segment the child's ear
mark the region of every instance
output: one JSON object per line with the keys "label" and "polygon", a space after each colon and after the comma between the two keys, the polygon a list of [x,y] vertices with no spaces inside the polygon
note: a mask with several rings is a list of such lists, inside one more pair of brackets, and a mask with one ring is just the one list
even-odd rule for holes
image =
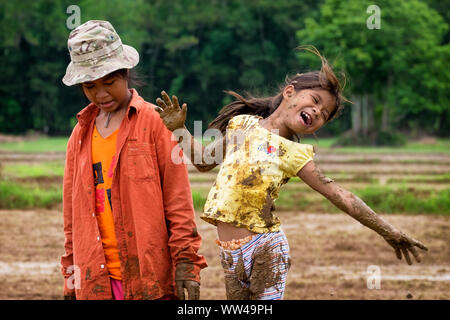
{"label": "child's ear", "polygon": [[293,85],[289,85],[285,87],[283,91],[283,97],[284,99],[288,99],[294,96],[296,92],[294,87]]}

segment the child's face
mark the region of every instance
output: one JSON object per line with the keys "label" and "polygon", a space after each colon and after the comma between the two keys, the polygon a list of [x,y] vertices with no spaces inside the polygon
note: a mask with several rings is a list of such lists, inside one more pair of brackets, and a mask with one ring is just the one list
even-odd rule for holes
{"label": "child's face", "polygon": [[285,109],[283,113],[284,115],[284,122],[290,131],[301,134],[310,134],[316,131],[326,123],[336,106],[336,99],[329,91],[322,89],[304,89],[296,92],[293,86],[288,86],[283,93],[284,98],[286,102],[284,105]]}
{"label": "child's face", "polygon": [[121,107],[128,103],[129,98],[131,94],[128,89],[128,83],[126,79],[119,75],[113,73],[96,80],[82,83],[82,89],[87,98],[105,112],[112,112],[117,110]]}

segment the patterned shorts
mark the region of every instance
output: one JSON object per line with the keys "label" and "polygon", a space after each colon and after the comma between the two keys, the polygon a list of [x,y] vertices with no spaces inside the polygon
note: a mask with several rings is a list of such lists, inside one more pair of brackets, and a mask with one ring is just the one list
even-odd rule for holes
{"label": "patterned shorts", "polygon": [[285,235],[282,231],[276,232],[258,234],[239,248],[234,250],[227,250],[219,245],[222,266],[225,274],[225,279],[227,299],[232,300],[278,300],[283,299],[287,274],[290,265],[289,246]]}

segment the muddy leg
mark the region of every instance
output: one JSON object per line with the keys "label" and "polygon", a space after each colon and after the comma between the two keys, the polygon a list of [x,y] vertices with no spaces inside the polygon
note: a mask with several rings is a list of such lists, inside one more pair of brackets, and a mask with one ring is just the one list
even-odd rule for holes
{"label": "muddy leg", "polygon": [[254,300],[277,299],[282,299],[284,295],[285,283],[288,270],[290,266],[290,259],[288,253],[288,248],[287,244],[279,244],[272,246],[268,243],[254,252],[253,259],[253,264],[250,277],[250,290],[251,292],[250,299]]}
{"label": "muddy leg", "polygon": [[221,263],[224,270],[225,276],[225,281],[226,295],[228,300],[249,300],[250,295],[250,291],[248,287],[245,287],[245,284],[248,283],[247,277],[245,272],[243,260],[242,255],[239,256],[236,263],[233,262],[233,258],[231,253],[222,251],[221,256]]}

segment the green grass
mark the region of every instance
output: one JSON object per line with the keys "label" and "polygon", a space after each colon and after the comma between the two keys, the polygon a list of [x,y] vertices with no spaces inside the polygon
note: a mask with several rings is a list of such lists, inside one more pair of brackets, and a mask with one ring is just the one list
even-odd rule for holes
{"label": "green grass", "polygon": [[[400,214],[404,213],[411,214],[423,214],[446,215],[450,215],[450,188],[438,190],[431,188],[417,188],[401,186],[402,187],[389,187],[372,186],[351,191],[360,198],[373,210],[378,213],[395,214]],[[327,199],[322,199],[324,212],[342,212],[336,208]]]}
{"label": "green grass", "polygon": [[[353,153],[361,152],[366,153],[379,153],[383,152],[394,153],[425,153],[429,152],[434,153],[439,153],[450,154],[450,139],[438,138],[436,139],[435,143],[424,143],[409,141],[406,146],[400,147],[369,147],[361,146],[347,147],[331,148],[337,139],[337,138],[319,138],[317,140],[313,138],[306,138],[301,141],[301,143],[310,144],[314,145],[323,150]],[[0,143],[0,151],[19,152],[29,152],[33,153],[48,152],[62,152],[66,151],[68,137],[43,137],[35,140],[30,140],[19,142],[10,142]],[[208,141],[204,139],[203,143],[207,145]]]}
{"label": "green grass", "polygon": [[422,143],[413,141],[409,141],[405,146],[399,147],[377,147],[361,146],[339,147],[332,148],[332,145],[336,142],[337,138],[318,138],[317,140],[313,138],[304,138],[301,143],[316,145],[322,150],[355,153],[424,153],[439,153],[450,154],[450,139],[446,138],[437,138],[435,143]]}
{"label": "green grass", "polygon": [[[390,187],[376,185],[358,189],[353,189],[352,192],[359,197],[373,210],[378,213],[395,214],[399,213],[416,214],[450,215],[450,188],[438,190],[426,187],[420,188],[409,187],[402,185]],[[330,202],[318,193],[310,191],[307,189],[286,189],[281,191],[275,205],[277,211],[287,211],[293,210],[324,213],[333,212],[337,213],[342,212]],[[193,192],[194,206],[196,210],[203,210],[207,195],[202,191],[198,191],[194,188]]]}
{"label": "green grass", "polygon": [[396,188],[384,187],[382,188],[375,186],[373,187],[367,187],[357,191],[358,196],[369,205],[373,209],[378,212],[393,213],[416,213],[439,214],[450,215],[450,188],[446,188],[441,190],[437,190],[432,188],[422,188],[404,187]]}
{"label": "green grass", "polygon": [[[425,214],[450,215],[450,187],[439,190],[427,187],[417,188],[401,185],[393,187],[375,185],[368,187],[352,190],[353,193],[359,197],[377,213],[396,214],[394,213]],[[0,184],[0,209],[48,208],[62,201],[62,189],[60,185],[51,185],[44,188],[36,184],[19,183],[4,179]],[[311,212],[341,212],[319,194],[306,188],[293,189],[287,188],[281,191],[275,205],[278,211],[295,210]],[[202,211],[204,207],[209,189],[195,187],[192,191],[193,202],[195,210]]]}
{"label": "green grass", "polygon": [[20,163],[16,164],[12,163],[7,163],[3,165],[2,170],[2,175],[13,178],[27,178],[50,177],[55,176],[62,177],[64,173],[64,162],[42,162],[40,163],[36,163],[26,164]]}
{"label": "green grass", "polygon": [[18,142],[8,142],[0,143],[0,151],[19,152],[41,153],[43,152],[65,152],[67,147],[68,137],[43,137],[35,140],[29,140]]}
{"label": "green grass", "polygon": [[29,185],[12,182],[8,180],[0,180],[0,209],[19,209],[42,208],[49,208],[56,204],[60,203],[62,200],[62,187],[57,187],[43,188],[33,185]]}
{"label": "green grass", "polygon": [[206,196],[202,193],[193,190],[192,193],[194,209],[198,211],[202,211],[204,208],[204,207],[206,200]]}
{"label": "green grass", "polygon": [[405,175],[404,177],[400,178],[391,178],[387,180],[387,183],[422,183],[420,184],[427,183],[450,183],[450,173],[441,173],[443,174],[427,175],[409,175],[411,176]]}

